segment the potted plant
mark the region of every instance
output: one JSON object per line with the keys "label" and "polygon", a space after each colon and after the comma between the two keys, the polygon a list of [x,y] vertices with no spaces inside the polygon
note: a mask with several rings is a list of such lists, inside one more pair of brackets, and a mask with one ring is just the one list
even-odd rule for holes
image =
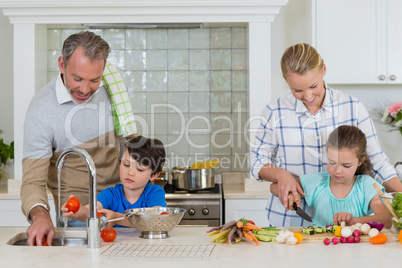
{"label": "potted plant", "polygon": [[[3,139],[0,139],[0,168],[2,165],[6,165],[8,159],[14,159],[14,142],[12,142],[8,145],[9,144],[4,143]],[[0,179],[2,178],[1,169],[0,170]],[[2,133],[1,129],[0,131],[0,135]]]}

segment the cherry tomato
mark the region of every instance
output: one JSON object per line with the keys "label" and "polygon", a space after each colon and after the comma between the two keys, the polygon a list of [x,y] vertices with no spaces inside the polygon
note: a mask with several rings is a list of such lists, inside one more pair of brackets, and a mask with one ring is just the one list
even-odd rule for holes
{"label": "cherry tomato", "polygon": [[100,212],[97,212],[97,216],[98,218],[104,216],[104,214]]}
{"label": "cherry tomato", "polygon": [[79,210],[80,204],[80,202],[78,198],[73,197],[69,199],[66,204],[66,208],[70,211],[74,213],[75,213]]}
{"label": "cherry tomato", "polygon": [[[48,242],[47,244],[47,239],[46,235],[45,235],[42,240],[42,246],[49,246]],[[35,239],[34,246],[37,246],[36,240]]]}
{"label": "cherry tomato", "polygon": [[101,237],[103,241],[108,242],[113,242],[115,239],[117,235],[115,230],[113,229],[103,229],[101,232]]}
{"label": "cherry tomato", "polygon": [[253,225],[255,225],[255,223],[253,221],[249,220],[247,220],[247,222]]}
{"label": "cherry tomato", "polygon": [[168,212],[161,212],[160,215],[167,215],[171,213]]}

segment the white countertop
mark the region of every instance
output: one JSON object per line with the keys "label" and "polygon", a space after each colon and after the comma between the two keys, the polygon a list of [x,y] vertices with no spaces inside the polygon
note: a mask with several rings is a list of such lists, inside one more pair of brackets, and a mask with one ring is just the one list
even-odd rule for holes
{"label": "white countertop", "polygon": [[[402,251],[402,244],[398,242],[391,242],[381,245],[374,245],[370,243],[348,244],[342,244],[326,246],[322,243],[303,243],[296,245],[279,244],[274,242],[267,243],[261,242],[261,246],[257,246],[253,243],[243,241],[230,247],[221,243],[216,243],[209,257],[202,258],[182,257],[171,258],[163,257],[148,257],[102,256],[100,255],[113,244],[102,242],[100,249],[89,249],[85,246],[65,247],[36,247],[14,246],[5,244],[9,239],[18,233],[25,232],[25,228],[7,227],[0,227],[0,253],[1,267],[59,267],[78,268],[83,267],[122,268],[143,265],[158,267],[193,267],[269,267],[337,267],[341,266],[352,267],[399,267],[401,262],[399,257]],[[164,246],[179,245],[213,245],[212,240],[205,232],[209,227],[188,227],[178,226],[169,233],[170,237],[165,239],[143,239],[138,237],[139,233],[133,229],[116,229],[118,234],[114,243],[145,245]]]}

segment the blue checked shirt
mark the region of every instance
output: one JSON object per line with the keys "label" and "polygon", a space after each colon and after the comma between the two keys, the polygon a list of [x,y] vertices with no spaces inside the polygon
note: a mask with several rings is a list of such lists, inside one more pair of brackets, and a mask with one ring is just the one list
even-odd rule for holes
{"label": "blue checked shirt", "polygon": [[[340,125],[353,125],[358,127],[366,134],[367,142],[367,151],[371,161],[376,180],[381,183],[396,176],[395,170],[389,162],[387,157],[381,150],[372,119],[364,106],[357,98],[336,90],[327,87],[323,106],[314,116],[309,112],[301,101],[294,98],[291,93],[267,105],[263,110],[260,124],[254,142],[251,146],[250,168],[252,174],[257,180],[261,180],[258,175],[259,171],[265,164],[269,163],[286,170],[297,176],[327,171],[327,162],[326,142],[330,133]],[[271,194],[266,208],[270,224],[274,226],[305,226],[311,224],[298,216],[292,211],[286,211],[279,199]],[[308,208],[303,199],[301,205],[309,215],[313,216],[312,209]]]}

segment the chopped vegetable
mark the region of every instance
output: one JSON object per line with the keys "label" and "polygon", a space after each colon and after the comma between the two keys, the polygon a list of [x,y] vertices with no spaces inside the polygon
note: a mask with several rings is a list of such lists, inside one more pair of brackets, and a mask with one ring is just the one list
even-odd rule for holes
{"label": "chopped vegetable", "polygon": [[373,237],[379,235],[379,230],[375,228],[371,228],[368,234],[370,236],[368,237]]}
{"label": "chopped vegetable", "polygon": [[334,235],[337,237],[341,237],[342,236],[341,233],[342,227],[341,226],[337,226],[334,232]]}
{"label": "chopped vegetable", "polygon": [[368,234],[371,228],[370,225],[369,225],[366,223],[364,223],[360,228],[360,229],[363,235],[364,234]]}
{"label": "chopped vegetable", "polygon": [[294,236],[297,240],[297,244],[300,244],[301,243],[303,239],[303,235],[299,233],[295,233],[293,234]]}
{"label": "chopped vegetable", "polygon": [[348,237],[352,235],[352,231],[350,227],[347,226],[347,227],[342,228],[341,231],[341,236],[344,237]]}
{"label": "chopped vegetable", "polygon": [[371,237],[370,240],[371,243],[374,244],[383,244],[387,242],[387,236],[384,234],[379,234],[379,235]]}
{"label": "chopped vegetable", "polygon": [[367,224],[372,228],[376,228],[379,232],[380,230],[380,233],[383,228],[384,226],[385,225],[380,222],[367,222]]}

